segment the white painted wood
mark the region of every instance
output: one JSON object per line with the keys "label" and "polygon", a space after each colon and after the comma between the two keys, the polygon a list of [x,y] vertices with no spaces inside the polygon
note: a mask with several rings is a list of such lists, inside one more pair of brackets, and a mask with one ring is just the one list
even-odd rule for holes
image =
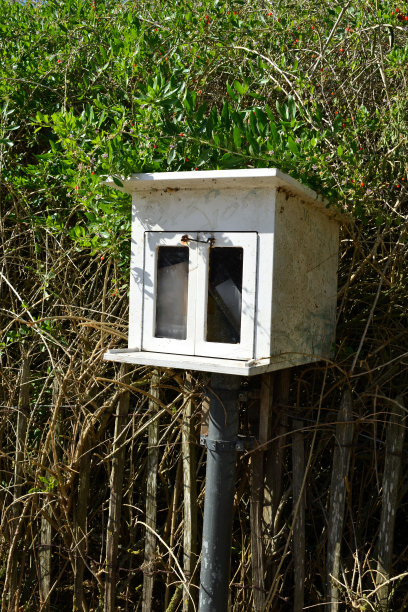
{"label": "white painted wood", "polygon": [[334,340],[337,295],[338,225],[316,209],[307,206],[297,198],[281,192],[277,194],[275,228],[274,260],[272,298],[271,347],[271,354],[290,351],[305,355],[313,355],[328,358],[331,352],[331,344]]}
{"label": "white painted wood", "polygon": [[129,295],[129,321],[128,346],[140,350],[142,345],[142,324],[143,302],[143,278],[144,256],[144,230],[141,231],[141,226],[138,215],[138,210],[133,202],[132,207],[131,255]]}
{"label": "white painted wood", "polygon": [[161,353],[123,349],[107,351],[104,356],[104,360],[146,366],[155,366],[159,367],[212,372],[250,376],[283,369],[290,367],[318,361],[319,357],[295,355],[279,355],[266,359],[239,360]]}
{"label": "white painted wood", "polygon": [[[199,234],[200,238],[204,242],[198,243],[198,266],[197,289],[196,318],[196,332],[195,355],[211,357],[219,357],[233,359],[250,359],[254,357],[255,298],[256,290],[257,262],[257,234],[253,232],[204,232]],[[240,343],[236,344],[208,342],[206,338],[209,256],[210,244],[205,242],[214,238],[214,247],[243,247],[243,271]]]}
{"label": "white painted wood", "polygon": [[[253,232],[220,232],[204,233],[190,232],[186,234],[173,232],[145,232],[145,254],[143,276],[143,331],[142,350],[183,354],[240,359],[250,359],[254,357],[254,334],[257,263],[257,234]],[[206,340],[207,305],[210,241],[214,239],[216,247],[241,247],[243,251],[243,267],[241,327],[241,342],[237,344],[210,342]],[[157,260],[159,246],[180,246],[186,244],[182,240],[187,234],[191,239],[186,247],[189,251],[188,298],[187,317],[187,336],[184,341],[172,338],[156,337],[157,332],[155,328],[157,293],[154,289],[157,285]]]}
{"label": "white painted wood", "polygon": [[197,263],[197,254],[196,243],[192,242],[185,246],[189,253],[188,293],[187,310],[187,336],[185,340],[171,338],[155,337],[156,303],[157,258],[159,246],[183,246],[182,233],[168,232],[145,232],[145,257],[143,279],[143,332],[142,349],[167,353],[194,354],[195,328],[196,285]]}
{"label": "white painted wood", "polygon": [[334,208],[327,208],[327,201],[314,191],[276,168],[251,168],[247,169],[217,170],[207,171],[167,172],[133,174],[128,179],[122,179],[123,187],[118,187],[112,179],[108,178],[105,184],[122,191],[129,193],[134,193],[144,191],[152,191],[162,189],[171,189],[175,192],[185,189],[206,189],[215,187],[225,189],[231,188],[240,189],[256,188],[281,189],[293,194],[323,210],[325,214],[331,218],[337,218],[340,222],[346,219]]}
{"label": "white painted wood", "polygon": [[194,232],[198,226],[202,232],[211,231],[214,227],[222,231],[246,232],[250,227],[261,228],[258,239],[258,253],[263,253],[262,259],[258,257],[259,268],[257,294],[258,305],[255,323],[256,328],[254,357],[264,358],[270,356],[270,329],[272,314],[272,283],[267,281],[272,278],[275,211],[275,192],[265,189],[231,189],[224,190],[212,189],[195,191],[187,190],[138,193],[134,195],[133,208],[132,255],[131,264],[129,320],[129,348],[141,349],[142,310],[143,299],[142,284],[144,248],[144,235],[147,230],[180,232],[181,234]]}
{"label": "white painted wood", "polygon": [[273,302],[272,297],[275,235],[275,215],[276,195],[274,191],[269,197],[269,202],[264,208],[264,222],[260,224],[258,232],[258,244],[257,267],[256,291],[255,338],[254,357],[260,359],[269,357],[272,353],[271,344],[271,332],[272,310]]}
{"label": "white painted wood", "polygon": [[[334,338],[337,283],[338,227],[343,217],[314,192],[276,169],[237,170],[144,174],[134,175],[124,181],[121,189],[133,194],[132,219],[132,246],[129,314],[129,348],[133,353],[120,353],[122,361],[132,356],[132,363],[251,375],[324,359],[330,357],[330,345]],[[153,273],[155,263],[145,241],[145,232],[159,232],[180,237],[185,234],[257,234],[257,264],[245,272],[245,311],[253,313],[252,321],[244,317],[240,345],[205,342],[205,312],[207,272],[205,263],[209,247],[199,244],[196,265],[190,260],[189,301],[189,327],[187,340],[155,338],[153,327],[154,300],[151,304],[146,297],[148,276]],[[247,365],[250,357],[255,360],[252,365]]]}

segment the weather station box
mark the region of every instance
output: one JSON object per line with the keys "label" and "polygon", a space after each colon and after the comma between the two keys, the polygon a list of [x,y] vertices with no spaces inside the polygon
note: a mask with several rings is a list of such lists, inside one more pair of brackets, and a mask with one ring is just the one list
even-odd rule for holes
{"label": "weather station box", "polygon": [[108,184],[132,195],[132,233],[128,348],[110,350],[103,356],[106,360],[159,367],[177,368],[249,376],[329,358],[335,335],[339,230],[342,215],[330,207],[313,191],[279,170],[272,168],[135,174],[123,181],[123,187],[117,187],[112,180]]}

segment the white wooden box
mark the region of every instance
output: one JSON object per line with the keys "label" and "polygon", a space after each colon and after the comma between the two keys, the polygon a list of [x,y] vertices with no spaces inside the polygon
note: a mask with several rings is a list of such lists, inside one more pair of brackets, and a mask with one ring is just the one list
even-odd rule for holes
{"label": "white wooden box", "polygon": [[336,309],[339,213],[330,208],[311,190],[277,169],[245,169],[241,170],[137,174],[124,181],[122,190],[133,195],[129,336],[128,348],[108,351],[104,358],[112,361],[243,375],[252,375],[328,358],[334,337]]}

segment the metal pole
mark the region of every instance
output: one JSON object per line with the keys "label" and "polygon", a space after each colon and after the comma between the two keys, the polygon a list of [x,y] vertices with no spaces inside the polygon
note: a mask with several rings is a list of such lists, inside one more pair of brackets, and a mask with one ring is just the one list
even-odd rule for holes
{"label": "metal pole", "polygon": [[226,612],[228,603],[228,590],[232,527],[236,450],[239,421],[238,406],[238,397],[240,385],[240,377],[232,375],[212,374],[209,393],[210,401],[210,412],[208,436],[205,442],[207,449],[206,484],[205,496],[200,585],[199,612]]}

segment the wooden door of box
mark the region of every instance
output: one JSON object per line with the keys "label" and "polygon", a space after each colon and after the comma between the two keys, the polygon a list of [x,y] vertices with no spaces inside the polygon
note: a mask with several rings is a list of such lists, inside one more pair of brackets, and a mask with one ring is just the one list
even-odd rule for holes
{"label": "wooden door of box", "polygon": [[251,359],[254,355],[254,337],[257,265],[257,245],[258,237],[256,232],[154,232],[145,232],[145,247],[143,301],[143,339],[142,350],[189,355],[235,359]]}

